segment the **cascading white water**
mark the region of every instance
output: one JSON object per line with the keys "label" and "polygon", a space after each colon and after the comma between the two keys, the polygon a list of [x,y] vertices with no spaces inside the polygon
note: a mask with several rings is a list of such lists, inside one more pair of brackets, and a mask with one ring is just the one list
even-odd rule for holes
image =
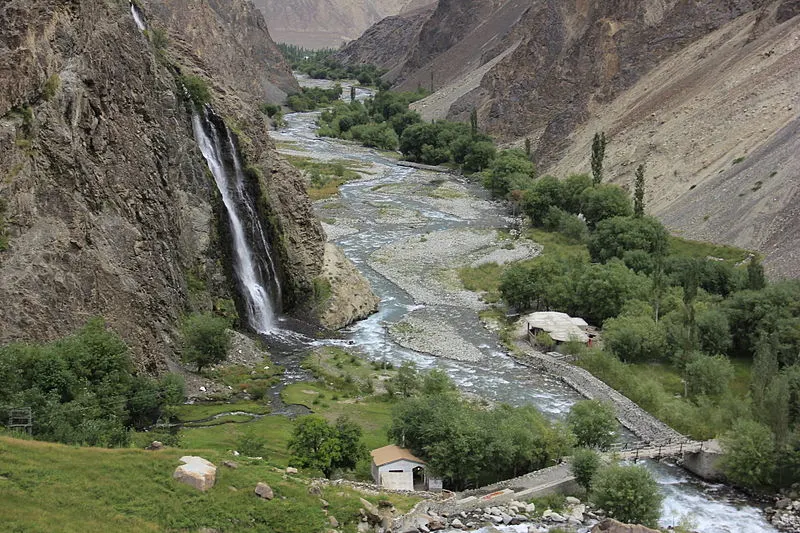
{"label": "cascading white water", "polygon": [[[233,241],[234,268],[239,281],[247,308],[247,315],[250,326],[259,333],[270,333],[276,330],[275,315],[269,293],[260,276],[252,249],[246,237],[245,229],[239,214],[238,205],[246,205],[248,210],[252,209],[244,199],[242,176],[235,148],[230,138],[231,150],[237,169],[232,181],[224,164],[223,151],[217,130],[210,122],[207,117],[195,112],[192,117],[193,130],[197,142],[219,189],[229,218],[231,234]],[[267,252],[269,248],[259,223],[255,223],[254,229],[264,241]],[[274,276],[274,266],[270,257],[268,262]],[[273,283],[278,283],[276,278]]]}
{"label": "cascading white water", "polygon": [[143,32],[147,29],[143,19],[139,10],[135,4],[131,2],[130,4],[130,8],[132,16],[139,30]]}
{"label": "cascading white water", "polygon": [[246,211],[255,235],[261,243],[266,261],[272,293],[276,296],[277,301],[282,301],[282,291],[274,261],[270,252],[271,248],[268,241],[255,209],[251,202],[247,201],[246,194],[244,188],[244,176],[236,147],[229,130],[227,133],[227,139],[230,151],[232,155],[236,177],[236,190],[239,200],[239,205],[244,207]]}

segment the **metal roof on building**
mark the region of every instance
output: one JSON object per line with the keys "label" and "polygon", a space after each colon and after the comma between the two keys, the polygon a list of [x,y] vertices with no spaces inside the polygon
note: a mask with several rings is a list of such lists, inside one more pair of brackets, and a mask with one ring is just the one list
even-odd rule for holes
{"label": "metal roof on building", "polygon": [[380,466],[401,460],[406,460],[424,465],[426,463],[412,454],[410,450],[393,445],[391,445],[380,448],[371,451],[371,455],[376,466]]}
{"label": "metal roof on building", "polygon": [[584,343],[588,342],[589,337],[582,328],[589,326],[583,318],[571,317],[565,313],[557,312],[535,312],[523,318],[527,322],[529,329],[537,329],[545,331],[555,340],[561,342],[577,341]]}

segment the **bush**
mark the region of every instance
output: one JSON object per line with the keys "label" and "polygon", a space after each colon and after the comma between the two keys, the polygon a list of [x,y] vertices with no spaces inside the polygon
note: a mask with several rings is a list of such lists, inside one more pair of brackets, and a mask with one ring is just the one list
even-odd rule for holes
{"label": "bush", "polygon": [[600,466],[600,457],[595,451],[584,448],[578,448],[573,454],[570,463],[570,467],[576,481],[588,494],[591,490],[592,482],[596,473]]}
{"label": "bush", "polygon": [[604,262],[614,257],[624,259],[626,252],[635,250],[658,256],[666,255],[668,244],[669,233],[658,220],[652,217],[614,217],[602,220],[597,223],[588,243],[588,248],[593,261]]}
{"label": "bush", "polygon": [[616,431],[618,426],[613,406],[611,404],[593,400],[582,400],[572,406],[567,417],[567,424],[577,440],[578,445],[603,450],[607,449],[615,442],[617,435]]}
{"label": "bush", "polygon": [[81,330],[70,336],[47,344],[11,344],[0,348],[0,419],[7,419],[7,406],[31,406],[33,413],[33,435],[39,439],[96,446],[123,446],[128,444],[130,429],[143,429],[155,423],[166,409],[166,405],[180,403],[183,399],[183,382],[180,377],[168,374],[159,380],[133,374],[134,369],[127,346],[114,332],[108,329],[101,318],[90,320]]}
{"label": "bush", "polygon": [[351,131],[353,140],[361,141],[364,146],[377,148],[385,150],[396,150],[399,144],[399,140],[397,135],[393,128],[387,123],[376,124],[360,125],[352,127]]}
{"label": "bush", "polygon": [[628,193],[623,189],[615,185],[605,184],[587,188],[582,192],[580,201],[582,206],[582,211],[590,227],[594,227],[599,222],[606,219],[619,216],[626,217],[633,215],[633,207]]}
{"label": "bush", "polygon": [[666,338],[664,332],[650,315],[626,316],[608,319],[604,324],[603,331],[603,339],[606,347],[623,361],[630,362],[637,362],[658,360],[664,357],[666,350]]}
{"label": "bush", "polygon": [[686,366],[684,373],[688,391],[693,395],[719,396],[725,392],[734,376],[734,369],[728,358],[722,355],[710,356],[703,354],[696,354]]}
{"label": "bush", "polygon": [[238,437],[235,445],[238,452],[247,457],[260,457],[264,458],[266,455],[266,447],[262,437],[257,436],[252,432],[245,432]]}
{"label": "bush", "polygon": [[182,357],[185,362],[195,363],[199,373],[206,366],[224,361],[230,346],[230,338],[227,320],[209,313],[190,315],[184,322],[181,329],[184,351]]}
{"label": "bush", "polygon": [[259,109],[263,114],[268,116],[268,117],[272,118],[281,111],[281,107],[276,104],[266,103],[262,103],[259,107]]}
{"label": "bush", "polygon": [[755,421],[744,419],[735,421],[731,430],[725,433],[720,440],[724,453],[721,464],[723,471],[730,481],[740,486],[753,489],[762,489],[771,485],[775,469],[775,460],[774,453],[775,445],[774,438],[769,428]]}
{"label": "bush", "polygon": [[187,95],[194,105],[196,107],[201,107],[207,104],[211,101],[211,93],[208,84],[205,79],[198,76],[191,75],[187,75],[180,78],[181,83],[185,90]]}
{"label": "bush", "polygon": [[660,516],[660,508],[663,497],[656,482],[653,477],[645,468],[638,466],[623,466],[615,465],[601,469],[596,475],[594,480],[592,501],[596,506],[605,510],[608,515],[624,523],[641,524],[648,526],[655,527]]}

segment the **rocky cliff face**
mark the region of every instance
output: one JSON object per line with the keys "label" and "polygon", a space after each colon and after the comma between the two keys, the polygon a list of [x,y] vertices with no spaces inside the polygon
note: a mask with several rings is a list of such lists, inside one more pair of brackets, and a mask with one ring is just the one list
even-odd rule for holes
{"label": "rocky cliff face", "polygon": [[[782,235],[799,221],[794,215],[768,198],[778,188],[795,195],[794,168],[784,128],[798,117],[797,64],[800,3],[795,0],[751,0],[688,2],[654,0],[630,1],[473,0],[459,3],[443,1],[422,27],[403,63],[392,72],[402,89],[411,89],[434,74],[437,93],[415,105],[425,118],[467,119],[472,109],[478,109],[480,126],[504,142],[521,143],[524,138],[531,138],[540,170],[561,176],[588,170],[591,136],[597,131],[606,131],[611,143],[607,152],[607,179],[628,185],[637,164],[646,161],[651,172],[649,206],[676,231],[690,236],[737,244],[765,252],[773,274],[800,275],[791,265],[798,252]],[[730,170],[731,161],[744,156],[769,162],[747,179],[741,178],[742,167]],[[709,198],[717,199],[712,209],[697,210]],[[727,215],[736,204],[736,225]],[[372,45],[364,39],[358,46],[367,51]],[[719,175],[739,180],[721,182]]]}
{"label": "rocky cliff face", "polygon": [[174,352],[176,324],[188,310],[209,308],[235,296],[227,265],[224,213],[207,167],[193,139],[188,105],[178,75],[196,75],[208,81],[215,110],[235,133],[246,169],[261,192],[263,214],[286,273],[285,288],[290,309],[312,306],[313,280],[322,273],[324,234],[313,215],[300,175],[277,156],[257,104],[267,100],[276,101],[297,86],[271,41],[262,17],[246,0],[155,2],[138,2],[149,29],[145,35],[136,28],[128,0],[12,0],[0,6],[0,212],[0,341],[52,339],[70,333],[92,316],[101,315],[132,345],[142,370],[162,370]]}

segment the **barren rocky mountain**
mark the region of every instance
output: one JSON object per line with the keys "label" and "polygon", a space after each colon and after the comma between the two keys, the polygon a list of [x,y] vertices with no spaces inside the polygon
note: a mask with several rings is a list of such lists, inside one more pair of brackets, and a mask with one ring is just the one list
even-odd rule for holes
{"label": "barren rocky mountain", "polygon": [[221,300],[235,299],[225,213],[207,165],[193,137],[190,107],[181,79],[192,75],[207,82],[215,111],[234,133],[243,164],[261,200],[259,211],[282,267],[286,308],[302,310],[311,299],[314,279],[321,275],[325,236],[311,209],[301,176],[277,155],[258,105],[266,100],[279,101],[298,86],[270,37],[261,14],[246,0],[182,0],[174,2],[137,1],[147,32],[137,29],[128,0],[81,0],[65,3],[54,0],[13,0],[0,4],[0,234],[0,341],[49,340],[71,333],[93,316],[102,315],[132,347],[142,370],[163,369],[174,352],[176,326],[183,313],[209,309]]}
{"label": "barren rocky mountain", "polygon": [[[443,0],[426,20],[403,18],[404,26],[393,33],[403,38],[413,35],[403,59],[394,63],[388,76],[402,90],[433,84],[437,93],[414,105],[425,117],[464,120],[477,108],[482,129],[511,144],[531,138],[539,170],[560,175],[587,170],[593,132],[605,130],[609,139],[607,178],[625,185],[631,181],[634,167],[643,161],[648,164],[650,210],[661,217],[675,232],[763,251],[772,274],[799,276],[792,230],[799,222],[789,203],[798,191],[798,164],[791,156],[791,123],[799,118],[800,4],[797,0],[714,1],[689,3],[673,1],[607,2],[524,0],[477,0],[466,2]],[[356,63],[382,47],[403,48],[375,28],[340,52],[339,57]]]}
{"label": "barren rocky mountain", "polygon": [[388,16],[395,15],[406,10],[412,10],[434,2],[432,0],[254,0],[255,5],[262,11],[269,25],[270,31],[277,42],[289,43],[310,48],[335,48],[358,37],[373,24]]}

